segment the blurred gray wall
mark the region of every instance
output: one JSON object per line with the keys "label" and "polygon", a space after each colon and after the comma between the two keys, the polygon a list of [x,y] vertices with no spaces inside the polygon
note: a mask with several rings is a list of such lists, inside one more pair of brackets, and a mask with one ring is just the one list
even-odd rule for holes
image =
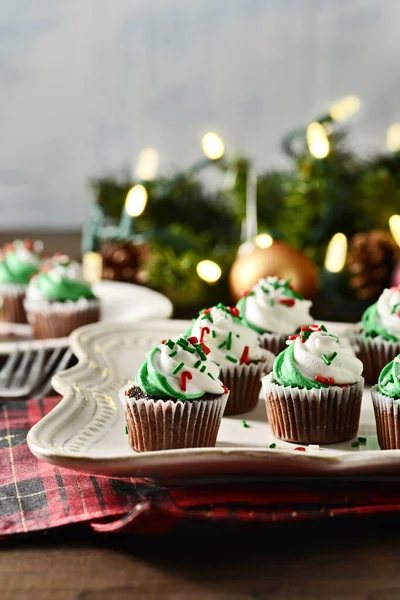
{"label": "blurred gray wall", "polygon": [[240,149],[255,157],[259,168],[286,164],[279,147],[283,132],[314,117],[338,98],[352,93],[361,96],[362,110],[352,122],[352,142],[363,154],[384,147],[385,131],[389,123],[400,119],[399,45],[400,0],[61,0],[3,0],[0,5],[0,227],[69,228],[81,225],[91,200],[85,186],[89,176],[119,170],[124,163],[134,164],[141,147],[151,144],[159,150],[161,170],[187,165],[201,154],[200,143],[202,133],[213,129],[222,135],[228,149]]}

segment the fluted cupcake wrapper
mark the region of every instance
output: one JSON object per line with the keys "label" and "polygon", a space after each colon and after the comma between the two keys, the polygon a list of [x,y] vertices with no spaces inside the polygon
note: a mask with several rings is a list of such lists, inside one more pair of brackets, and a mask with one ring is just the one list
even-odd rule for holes
{"label": "fluted cupcake wrapper", "polygon": [[226,416],[240,414],[248,412],[254,409],[257,404],[261,388],[261,378],[272,370],[272,367],[275,357],[271,352],[271,357],[265,361],[257,364],[239,365],[234,365],[230,366],[224,365],[220,366],[220,373],[219,377],[230,391],[229,398],[226,405],[224,415]]}
{"label": "fluted cupcake wrapper", "polygon": [[381,449],[400,449],[400,415],[399,400],[394,399],[380,393],[376,385],[371,388],[371,393],[375,416],[378,442]]}
{"label": "fluted cupcake wrapper", "polygon": [[140,452],[163,450],[181,448],[214,447],[216,443],[219,428],[229,393],[222,395],[211,400],[191,400],[185,401],[142,399],[127,398],[124,393],[131,385],[120,389],[120,398],[125,410],[130,445],[135,451]]}
{"label": "fluted cupcake wrapper", "polygon": [[17,285],[6,284],[4,285],[0,285],[0,322],[13,323],[27,323],[27,318],[24,306],[24,300],[27,286],[16,284]]}
{"label": "fluted cupcake wrapper", "polygon": [[259,337],[260,344],[262,348],[268,350],[277,356],[281,352],[286,349],[286,342],[289,336],[285,334],[275,333],[262,333]]}
{"label": "fluted cupcake wrapper", "polygon": [[358,358],[363,362],[364,368],[363,375],[365,379],[366,383],[373,385],[377,383],[382,369],[400,353],[400,342],[393,342],[384,340],[378,337],[374,338],[364,338],[361,333],[353,337],[354,342],[357,346],[356,353]]}
{"label": "fluted cupcake wrapper", "polygon": [[272,382],[271,374],[263,378],[263,386],[269,423],[273,434],[278,438],[288,442],[325,444],[344,441],[352,438],[357,434],[359,423],[364,379],[347,387],[334,386],[326,388],[308,390],[287,386],[283,386]]}
{"label": "fluted cupcake wrapper", "polygon": [[100,304],[98,300],[87,300],[86,302],[50,303],[46,305],[41,305],[36,311],[26,305],[28,321],[32,325],[34,338],[39,339],[67,337],[71,332],[80,327],[92,323],[97,322],[100,318]]}

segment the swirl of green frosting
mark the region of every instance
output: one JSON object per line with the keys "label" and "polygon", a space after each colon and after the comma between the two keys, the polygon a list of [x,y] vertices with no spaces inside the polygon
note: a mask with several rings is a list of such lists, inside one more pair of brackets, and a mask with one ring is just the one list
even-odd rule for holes
{"label": "swirl of green frosting", "polygon": [[208,354],[208,348],[198,342],[192,343],[181,337],[168,340],[148,353],[135,378],[135,384],[144,392],[152,397],[162,399],[172,398],[179,400],[189,400],[203,397],[207,393],[220,396],[225,388],[218,378],[219,368],[215,363],[208,359],[204,347]]}
{"label": "swirl of green frosting", "polygon": [[37,272],[39,268],[40,260],[38,256],[32,254],[32,260],[26,260],[22,254],[17,252],[8,251],[0,261],[0,283],[9,284],[28,285],[31,277]]}
{"label": "swirl of green frosting", "polygon": [[362,317],[362,324],[363,332],[366,337],[374,337],[381,336],[384,340],[398,342],[398,338],[394,335],[388,332],[380,323],[378,312],[377,303],[374,303],[366,309]]}
{"label": "swirl of green frosting", "polygon": [[379,392],[389,397],[394,398],[400,398],[400,354],[395,359],[386,365],[381,372],[378,382],[378,388]]}
{"label": "swirl of green frosting", "polygon": [[329,385],[324,383],[309,379],[301,373],[296,363],[294,356],[294,343],[291,343],[287,348],[278,355],[274,363],[273,372],[274,380],[281,385],[308,389],[323,388],[329,387]]}
{"label": "swirl of green frosting", "polygon": [[43,271],[33,278],[27,292],[27,299],[33,301],[43,299],[52,302],[56,302],[77,301],[82,298],[89,299],[94,299],[95,297],[90,285],[83,279],[80,264],[65,258],[64,261],[55,259],[51,262],[43,267]]}

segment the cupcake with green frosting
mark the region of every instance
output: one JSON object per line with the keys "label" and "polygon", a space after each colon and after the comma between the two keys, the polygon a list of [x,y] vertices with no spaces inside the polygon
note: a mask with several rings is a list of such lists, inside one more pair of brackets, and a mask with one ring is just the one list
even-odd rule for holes
{"label": "cupcake with green frosting", "polygon": [[245,324],[259,335],[261,345],[266,349],[276,354],[284,349],[288,335],[296,333],[302,325],[309,325],[313,320],[310,315],[311,301],[305,299],[291,287],[289,280],[271,276],[259,280],[255,286],[236,303]]}
{"label": "cupcake with green frosting", "polygon": [[383,368],[379,376],[378,384],[371,388],[371,394],[374,408],[378,441],[381,449],[400,449],[400,353]]}
{"label": "cupcake with green frosting", "polygon": [[84,280],[80,265],[65,255],[55,255],[41,266],[39,273],[32,278],[26,291],[25,306],[29,323],[33,326],[34,337],[39,339],[65,337],[78,327],[98,321],[100,316],[100,306],[99,301],[94,294],[89,283]]}
{"label": "cupcake with green frosting", "polygon": [[334,443],[350,439],[356,435],[358,429],[364,381],[362,376],[363,366],[349,345],[341,344],[338,337],[330,333],[325,326],[312,325],[302,327],[299,335],[292,336],[286,349],[277,356],[272,373],[263,378],[263,385],[269,422],[274,435],[282,440],[299,443]]}
{"label": "cupcake with green frosting", "polygon": [[130,444],[133,449],[139,452],[183,448],[215,446],[219,427],[228,397],[229,391],[219,378],[219,367],[207,357],[211,351],[204,343],[200,343],[197,338],[176,337],[171,339],[164,340],[146,355],[146,359],[137,373],[133,384],[129,383],[120,390],[119,395],[125,414]]}
{"label": "cupcake with green frosting", "polygon": [[210,350],[209,358],[220,366],[220,378],[229,389],[230,394],[225,411],[225,416],[240,414],[253,410],[258,402],[261,386],[261,378],[271,371],[275,355],[261,347],[257,333],[245,325],[240,315],[238,308],[232,308],[220,303],[215,306],[201,310],[198,317],[193,323],[185,335],[194,336],[201,341],[206,343]]}
{"label": "cupcake with green frosting", "polygon": [[12,243],[7,244],[2,247],[0,251],[0,322],[27,323],[27,318],[23,303],[28,285],[32,276],[38,272],[41,262],[40,254],[43,247],[41,241],[26,240],[16,240]]}
{"label": "cupcake with green frosting", "polygon": [[400,287],[395,286],[383,291],[377,302],[368,307],[362,317],[362,329],[361,334],[357,336],[358,354],[364,365],[364,371],[366,382],[372,384],[376,383],[383,367],[400,353]]}

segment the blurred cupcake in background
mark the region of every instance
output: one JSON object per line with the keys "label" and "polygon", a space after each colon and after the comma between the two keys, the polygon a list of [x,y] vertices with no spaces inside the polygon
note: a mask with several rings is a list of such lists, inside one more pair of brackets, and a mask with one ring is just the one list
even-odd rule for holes
{"label": "blurred cupcake in background", "polygon": [[33,327],[34,337],[39,339],[64,337],[69,335],[72,331],[81,326],[98,321],[100,317],[100,304],[89,283],[84,280],[80,265],[65,255],[56,255],[42,264],[39,273],[32,278],[26,292],[25,304],[28,320]]}
{"label": "blurred cupcake in background", "polygon": [[374,384],[378,381],[380,374],[384,367],[400,353],[400,286],[394,286],[383,291],[377,302],[368,307],[362,317],[362,332],[357,336],[358,355],[364,364],[364,376],[367,383]]}
{"label": "blurred cupcake in background", "polygon": [[210,351],[209,358],[220,366],[220,378],[230,391],[230,395],[225,410],[225,415],[232,415],[244,413],[250,411],[257,405],[261,386],[261,377],[271,371],[275,355],[261,347],[257,333],[246,326],[241,317],[238,308],[232,308],[220,303],[213,307],[202,310],[199,315],[185,335],[191,340],[195,340],[206,343]]}
{"label": "blurred cupcake in background", "polygon": [[271,374],[264,377],[263,382],[268,418],[273,434],[280,439],[290,442],[303,443],[334,443],[350,439],[355,436],[358,430],[364,381],[362,376],[363,366],[350,347],[341,344],[338,337],[327,330],[325,326],[313,325],[309,327],[302,327],[300,334],[293,339],[284,351],[278,355]]}
{"label": "blurred cupcake in background", "polygon": [[26,290],[32,276],[36,274],[39,270],[41,262],[40,254],[43,249],[43,245],[41,241],[35,241],[28,239],[23,240],[16,240],[12,243],[6,244],[0,249],[0,322],[15,323],[26,323],[27,319],[24,307],[24,301]]}
{"label": "blurred cupcake in background", "polygon": [[257,284],[236,304],[245,324],[259,334],[261,345],[276,355],[285,348],[288,335],[296,333],[300,326],[311,324],[313,320],[310,314],[311,302],[292,289],[289,281],[274,276],[259,280]]}

